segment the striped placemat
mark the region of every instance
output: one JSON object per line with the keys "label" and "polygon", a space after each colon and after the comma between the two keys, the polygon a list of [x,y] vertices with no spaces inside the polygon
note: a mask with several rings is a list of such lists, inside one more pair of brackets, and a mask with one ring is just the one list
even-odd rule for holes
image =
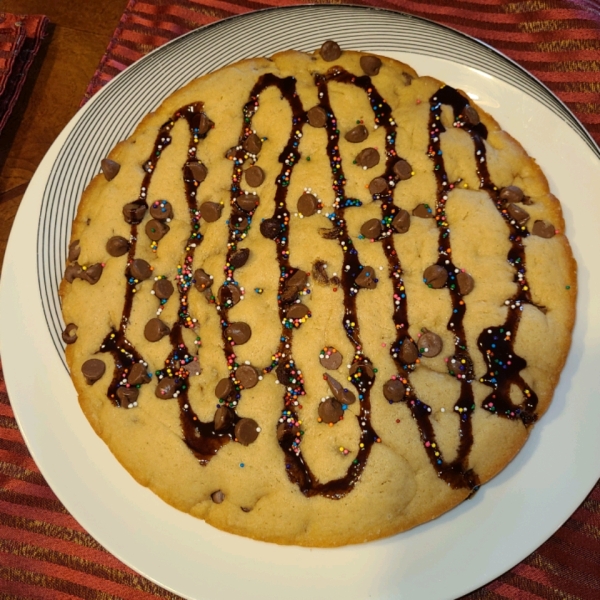
{"label": "striped placemat", "polygon": [[[135,573],[107,552],[77,524],[48,487],[28,452],[14,418],[0,369],[0,598],[75,598],[98,599],[179,598]],[[509,2],[498,0],[410,0],[382,1],[374,0],[354,3],[404,11],[442,23],[485,41],[522,65],[554,91],[575,113],[598,143],[600,139],[600,9],[595,2],[584,0],[528,0]],[[510,571],[481,589],[464,597],[470,600],[514,599],[600,600],[600,487],[599,483],[585,501],[562,528],[534,553]],[[107,50],[87,90],[84,101],[127,66],[152,49],[192,29],[225,17],[266,7],[305,3],[298,1],[259,0],[232,2],[221,0],[130,0]]]}

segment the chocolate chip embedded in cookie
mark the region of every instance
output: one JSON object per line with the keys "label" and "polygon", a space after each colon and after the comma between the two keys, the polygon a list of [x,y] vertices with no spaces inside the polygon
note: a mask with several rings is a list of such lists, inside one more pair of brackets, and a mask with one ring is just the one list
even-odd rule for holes
{"label": "chocolate chip embedded in cookie", "polygon": [[407,180],[411,178],[413,174],[412,166],[404,159],[400,159],[394,164],[393,171],[395,176],[400,180]]}
{"label": "chocolate chip embedded in cookie", "polygon": [[499,194],[500,199],[506,202],[511,203],[517,203],[522,201],[524,197],[524,193],[520,187],[513,185],[503,187]]}
{"label": "chocolate chip embedded in cookie", "polygon": [[247,184],[252,187],[258,187],[264,182],[265,176],[264,171],[258,166],[254,165],[248,169],[244,172],[245,179]]}
{"label": "chocolate chip embedded in cookie", "polygon": [[300,214],[305,217],[311,216],[316,213],[319,207],[319,202],[317,198],[312,194],[308,193],[304,193],[299,198],[297,207]]}
{"label": "chocolate chip embedded in cookie", "polygon": [[156,297],[160,300],[168,300],[174,292],[174,286],[168,279],[164,278],[159,278],[154,283],[152,291]]}
{"label": "chocolate chip embedded in cookie", "polygon": [[409,230],[410,226],[410,214],[405,209],[400,209],[394,217],[392,221],[392,226],[396,232],[401,233],[405,233]]}
{"label": "chocolate chip embedded in cookie", "polygon": [[202,268],[195,270],[193,277],[194,285],[198,291],[203,292],[211,287],[213,282],[213,277],[208,274]]}
{"label": "chocolate chip embedded in cookie", "polygon": [[173,209],[171,203],[164,199],[162,200],[158,200],[153,202],[149,208],[149,212],[152,218],[161,221],[167,221],[173,218]]}
{"label": "chocolate chip embedded in cookie", "polygon": [[125,407],[132,408],[137,405],[137,401],[139,394],[139,390],[137,387],[133,387],[119,386],[116,391],[116,395],[120,402],[120,405]]}
{"label": "chocolate chip embedded in cookie", "polygon": [[150,278],[152,274],[152,268],[148,262],[143,259],[134,259],[129,267],[130,274],[133,278],[138,281],[142,281],[146,280]]}
{"label": "chocolate chip embedded in cookie", "polygon": [[369,134],[367,129],[363,124],[359,124],[347,132],[344,137],[348,141],[352,143],[359,143],[367,139]]}
{"label": "chocolate chip embedded in cookie", "polygon": [[144,336],[148,341],[153,342],[157,342],[170,333],[170,329],[163,321],[158,318],[151,318],[147,323],[144,329]]}
{"label": "chocolate chip embedded in cookie", "polygon": [[146,223],[145,230],[146,234],[150,240],[155,241],[159,241],[168,233],[170,229],[168,225],[161,221],[155,219],[151,219]]}
{"label": "chocolate chip embedded in cookie", "polygon": [[243,322],[235,322],[229,324],[225,329],[226,337],[236,344],[239,345],[245,344],[250,338],[252,334],[251,328],[247,323]]}
{"label": "chocolate chip embedded in cookie", "polygon": [[247,247],[242,249],[238,250],[233,253],[229,260],[229,264],[235,268],[239,268],[243,267],[246,263],[250,255],[250,251]]}
{"label": "chocolate chip embedded in cookie", "polygon": [[361,227],[360,232],[365,238],[373,240],[377,239],[381,235],[382,229],[382,224],[380,219],[370,219],[364,223]]}
{"label": "chocolate chip embedded in cookie", "polygon": [[556,231],[552,224],[542,220],[535,220],[532,230],[532,234],[547,239],[551,238],[555,235]]}
{"label": "chocolate chip embedded in cookie", "polygon": [[233,424],[235,420],[235,412],[230,408],[226,406],[220,406],[216,411],[214,417],[214,427],[216,431],[222,431],[230,428]]}
{"label": "chocolate chip embedded in cookie", "polygon": [[82,364],[81,370],[88,384],[92,384],[101,379],[104,374],[106,369],[106,365],[102,360],[96,359],[89,359]]}
{"label": "chocolate chip embedded in cookie", "polygon": [[433,211],[428,204],[420,203],[412,212],[413,216],[421,218],[433,218],[434,216]]}
{"label": "chocolate chip embedded in cookie", "polygon": [[155,390],[155,396],[160,399],[170,399],[174,397],[177,390],[177,384],[175,379],[170,377],[163,377],[158,383]]}
{"label": "chocolate chip embedded in cookie", "polygon": [[429,288],[440,289],[445,286],[448,279],[448,275],[447,270],[443,267],[439,265],[432,265],[426,269],[423,274],[423,280]]}
{"label": "chocolate chip embedded in cookie", "polygon": [[368,187],[369,191],[372,195],[381,194],[389,190],[389,186],[387,180],[383,177],[377,177],[370,182]]}
{"label": "chocolate chip embedded in cookie", "polygon": [[62,337],[63,341],[67,344],[72,344],[76,342],[78,338],[76,332],[78,328],[74,323],[69,323],[65,328],[62,333]]}
{"label": "chocolate chip embedded in cookie", "polygon": [[382,65],[382,61],[379,57],[371,55],[365,55],[360,58],[360,63],[361,67],[366,75],[370,76],[374,76],[378,74]]}
{"label": "chocolate chip embedded in cookie", "polygon": [[364,169],[371,168],[379,164],[380,160],[380,155],[378,151],[374,148],[366,148],[357,155],[355,160],[356,164]]}
{"label": "chocolate chip embedded in cookie", "polygon": [[67,260],[70,262],[74,262],[79,258],[81,249],[80,248],[80,241],[77,239],[72,241],[69,245],[68,250],[68,255]]}
{"label": "chocolate chip embedded in cookie", "polygon": [[474,281],[472,276],[468,272],[462,271],[457,274],[456,278],[459,291],[462,296],[466,296],[473,290],[474,286]]}
{"label": "chocolate chip embedded in cookie", "polygon": [[247,446],[253,443],[257,439],[261,429],[255,420],[248,418],[242,418],[236,423],[234,431],[235,437],[242,445]]}
{"label": "chocolate chip embedded in cookie", "polygon": [[388,401],[393,402],[398,402],[402,401],[405,397],[406,389],[403,383],[397,378],[388,380],[383,387],[383,392],[384,396]]}
{"label": "chocolate chip embedded in cookie", "polygon": [[121,236],[113,236],[107,241],[106,245],[106,249],[109,255],[114,257],[118,257],[126,254],[129,250],[129,243],[126,239]]}
{"label": "chocolate chip embedded in cookie", "polygon": [[337,370],[341,366],[343,359],[342,354],[333,347],[328,346],[321,350],[319,358],[321,365],[325,368],[331,370]]}
{"label": "chocolate chip embedded in cookie", "polygon": [[465,121],[471,125],[475,126],[480,123],[480,118],[477,110],[470,105],[466,105],[463,110],[462,115]]}
{"label": "chocolate chip embedded in cookie", "polygon": [[242,145],[244,150],[249,153],[253,155],[257,155],[260,151],[262,147],[262,141],[258,135],[254,133],[249,135]]}
{"label": "chocolate chip embedded in cookie", "polygon": [[216,221],[220,218],[223,209],[223,205],[210,201],[205,201],[200,206],[200,210],[202,217],[206,222],[211,223]]}
{"label": "chocolate chip embedded in cookie", "polygon": [[244,211],[249,213],[254,211],[257,207],[260,201],[260,197],[256,194],[252,193],[241,194],[237,199],[236,202],[240,209]]}
{"label": "chocolate chip embedded in cookie", "polygon": [[399,353],[398,357],[404,365],[409,365],[414,364],[418,357],[418,350],[414,342],[407,337],[402,341],[399,349]]}
{"label": "chocolate chip embedded in cookie", "polygon": [[334,424],[340,421],[343,417],[344,411],[340,402],[333,398],[326,398],[319,403],[318,411],[319,419],[326,424]]}
{"label": "chocolate chip embedded in cookie", "polygon": [[111,159],[105,158],[101,160],[101,169],[107,181],[110,181],[116,177],[120,170],[121,165],[117,162]]}
{"label": "chocolate chip embedded in cookie", "polygon": [[86,267],[82,267],[82,271],[79,277],[92,285],[94,285],[100,280],[103,270],[104,265],[101,263],[97,263]]}
{"label": "chocolate chip embedded in cookie", "polygon": [[151,381],[151,376],[148,371],[146,366],[141,363],[135,363],[131,368],[129,374],[127,378],[128,383],[135,386],[140,385],[147,383]]}
{"label": "chocolate chip embedded in cookie", "polygon": [[438,356],[442,350],[443,346],[442,340],[440,336],[430,331],[426,331],[418,340],[419,350],[421,355],[430,358]]}
{"label": "chocolate chip embedded in cookie", "polygon": [[186,165],[187,174],[187,178],[195,180],[197,183],[201,183],[205,180],[208,173],[208,169],[204,164],[197,162],[191,162]]}
{"label": "chocolate chip embedded in cookie", "polygon": [[375,276],[375,272],[374,268],[369,266],[364,266],[358,275],[355,280],[356,285],[362,288],[370,289],[374,289],[377,285],[378,280]]}
{"label": "chocolate chip embedded in cookie", "polygon": [[318,128],[322,128],[326,126],[327,122],[327,114],[325,110],[320,106],[315,106],[308,111],[307,115],[308,123],[313,127]]}
{"label": "chocolate chip embedded in cookie", "polygon": [[257,370],[250,365],[242,365],[236,369],[235,374],[235,378],[244,389],[248,389],[252,388],[256,386],[259,380],[259,374]]}
{"label": "chocolate chip embedded in cookie", "polygon": [[145,215],[147,210],[147,206],[145,202],[135,201],[124,205],[122,210],[123,216],[125,220],[128,224],[137,224],[141,223]]}

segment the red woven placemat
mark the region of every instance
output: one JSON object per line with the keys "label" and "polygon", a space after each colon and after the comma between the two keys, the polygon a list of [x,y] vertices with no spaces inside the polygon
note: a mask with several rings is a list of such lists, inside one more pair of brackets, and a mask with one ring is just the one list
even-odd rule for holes
{"label": "red woven placemat", "polygon": [[[105,551],[73,519],[48,487],[29,454],[16,425],[0,369],[0,598],[76,598],[97,599],[178,598],[136,574]],[[512,2],[497,0],[382,1],[375,0],[354,3],[400,10],[445,24],[483,40],[517,61],[551,88],[577,115],[596,140],[600,142],[600,10],[596,3],[583,0],[527,0]],[[515,568],[483,588],[464,597],[469,600],[497,600],[503,598],[515,600],[600,600],[600,487],[599,483],[582,505],[555,535]],[[231,15],[271,6],[301,4],[305,2],[262,0],[229,2],[222,0],[130,0],[112,40],[87,91],[84,101],[132,62],[163,43],[194,28]]]}

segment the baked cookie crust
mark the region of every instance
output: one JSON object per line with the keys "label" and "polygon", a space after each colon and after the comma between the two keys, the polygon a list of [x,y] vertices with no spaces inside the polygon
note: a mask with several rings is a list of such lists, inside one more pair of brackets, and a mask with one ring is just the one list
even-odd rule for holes
{"label": "baked cookie crust", "polygon": [[550,403],[570,347],[577,287],[576,265],[565,233],[561,208],[537,162],[494,119],[461,92],[390,58],[345,51],[328,41],[313,55],[294,51],[240,62],[198,79],[171,95],[111,152],[84,193],[73,226],[68,262],[60,289],[65,324],[66,355],[81,407],[93,428],[132,476],[168,503],[223,530],[264,541],[311,546],[339,546],[386,537],[438,517],[470,496],[511,462]]}

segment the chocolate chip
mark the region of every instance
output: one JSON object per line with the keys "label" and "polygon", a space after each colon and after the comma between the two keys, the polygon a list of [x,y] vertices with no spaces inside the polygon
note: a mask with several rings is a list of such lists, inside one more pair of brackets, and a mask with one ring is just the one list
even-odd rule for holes
{"label": "chocolate chip", "polygon": [[237,286],[232,283],[228,283],[220,287],[218,292],[219,304],[230,307],[238,304],[241,298],[241,293],[238,286]]}
{"label": "chocolate chip", "polygon": [[264,181],[265,177],[264,171],[260,167],[255,165],[251,167],[244,172],[245,179],[247,184],[252,187],[257,187],[261,185]]}
{"label": "chocolate chip", "polygon": [[172,398],[177,390],[176,381],[174,378],[169,377],[165,377],[161,379],[155,389],[155,396],[160,399],[168,399]]}
{"label": "chocolate chip", "polygon": [[74,262],[79,258],[80,254],[80,242],[78,239],[73,241],[69,244],[68,251],[68,262]]}
{"label": "chocolate chip", "polygon": [[374,289],[377,285],[377,280],[375,276],[375,270],[369,266],[365,266],[360,272],[358,276],[356,277],[355,282],[359,287],[369,289]]}
{"label": "chocolate chip", "polygon": [[303,304],[294,303],[287,311],[285,316],[289,319],[302,319],[306,317],[309,313],[309,309]]}
{"label": "chocolate chip", "polygon": [[412,168],[410,164],[404,159],[400,159],[394,164],[393,171],[396,177],[400,180],[409,180],[412,176]]}
{"label": "chocolate chip", "polygon": [[145,227],[145,231],[147,235],[150,240],[157,241],[163,238],[170,230],[169,226],[161,221],[154,219],[152,219],[147,222]]}
{"label": "chocolate chip", "polygon": [[114,257],[118,257],[123,255],[127,253],[129,249],[129,242],[124,238],[120,236],[113,236],[107,241],[106,245],[106,249],[109,255]]}
{"label": "chocolate chip", "polygon": [[399,354],[400,359],[404,364],[409,365],[414,363],[418,357],[418,351],[416,345],[407,337],[405,337],[401,346]]}
{"label": "chocolate chip", "polygon": [[225,496],[221,490],[217,490],[211,494],[211,498],[214,503],[216,504],[220,504],[224,501],[225,497]]}
{"label": "chocolate chip", "polygon": [[392,221],[392,226],[396,232],[401,233],[405,233],[409,230],[410,224],[410,215],[405,209],[400,209]]}
{"label": "chocolate chip", "polygon": [[260,430],[258,423],[254,420],[249,418],[241,418],[236,424],[234,430],[234,434],[238,442],[245,446],[248,446],[256,440],[259,434]]}
{"label": "chocolate chip", "polygon": [[466,296],[473,290],[474,286],[474,281],[471,275],[466,272],[459,272],[456,277],[459,291],[462,296]]}
{"label": "chocolate chip", "polygon": [[238,213],[232,212],[229,221],[229,228],[233,231],[244,232],[248,226],[250,222],[248,218]]}
{"label": "chocolate chip", "polygon": [[197,290],[201,292],[205,291],[212,286],[213,281],[209,275],[201,268],[194,271],[194,284]]}
{"label": "chocolate chip", "polygon": [[552,238],[555,234],[555,228],[552,224],[542,220],[535,220],[532,230],[532,234],[547,239]]}
{"label": "chocolate chip", "polygon": [[211,201],[207,201],[201,204],[200,209],[201,215],[204,220],[209,223],[217,221],[220,217],[223,209],[223,205]]}
{"label": "chocolate chip", "polygon": [[140,281],[146,280],[152,276],[152,270],[148,262],[142,259],[134,259],[129,268],[132,277]]}
{"label": "chocolate chip", "polygon": [[127,378],[128,383],[134,386],[144,384],[150,382],[151,378],[146,366],[138,362],[133,365],[131,369]]}
{"label": "chocolate chip", "polygon": [[344,411],[340,402],[332,398],[327,398],[319,404],[318,411],[319,416],[323,422],[328,424],[331,423],[336,424],[343,417]]}
{"label": "chocolate chip", "polygon": [[310,109],[307,114],[308,123],[313,127],[317,128],[321,128],[326,126],[327,122],[327,114],[325,110],[320,106],[315,106]]}
{"label": "chocolate chip", "polygon": [[354,143],[358,143],[362,142],[367,139],[369,134],[367,129],[364,125],[360,124],[347,132],[344,137],[349,142]]}
{"label": "chocolate chip", "polygon": [[325,368],[331,370],[336,370],[341,366],[343,359],[342,354],[332,347],[326,347],[321,351],[320,358],[320,364]]}
{"label": "chocolate chip", "polygon": [[478,125],[480,122],[480,118],[478,113],[475,108],[470,105],[466,105],[462,112],[462,117],[463,115],[465,121],[470,124],[474,126]]}
{"label": "chocolate chip", "polygon": [[158,318],[151,318],[147,323],[144,329],[144,335],[147,340],[151,342],[157,342],[170,333],[170,329],[163,321]]}
{"label": "chocolate chip", "polygon": [[325,285],[329,284],[329,277],[326,270],[327,266],[325,262],[321,260],[317,260],[313,265],[312,271],[312,275],[315,280],[318,283]]}
{"label": "chocolate chip", "polygon": [[376,376],[372,365],[368,362],[360,362],[360,361],[352,364],[349,370],[349,374],[352,376],[359,372],[365,374],[367,378],[372,379]]}
{"label": "chocolate chip", "polygon": [[116,394],[121,406],[130,407],[134,405],[137,401],[139,394],[139,388],[133,387],[119,386],[116,391]]}
{"label": "chocolate chip", "polygon": [[448,278],[448,274],[445,268],[439,265],[432,265],[424,270],[423,276],[424,282],[430,287],[435,289],[439,289],[444,287],[446,283]]}
{"label": "chocolate chip", "polygon": [[308,279],[307,273],[301,270],[297,270],[292,276],[287,279],[284,285],[284,289],[282,295],[281,300],[285,302],[292,300],[301,292],[305,289]]}
{"label": "chocolate chip", "polygon": [[235,251],[229,259],[229,264],[235,268],[239,268],[243,267],[246,263],[248,259],[251,251],[247,248],[246,248]]}
{"label": "chocolate chip", "polygon": [[237,152],[237,148],[235,147],[231,147],[233,148],[230,148],[226,151],[225,156],[228,160],[232,160],[236,158]]}
{"label": "chocolate chip", "polygon": [[107,181],[110,181],[116,177],[120,170],[121,165],[117,162],[111,159],[105,158],[101,160],[101,169]]}
{"label": "chocolate chip", "polygon": [[202,135],[208,132],[214,125],[214,124],[203,111],[199,115],[199,117],[197,125],[199,134]]}
{"label": "chocolate chip", "polygon": [[381,220],[376,218],[366,221],[361,227],[360,232],[365,238],[370,239],[377,239],[380,235],[382,231],[382,227]]}
{"label": "chocolate chip", "polygon": [[159,200],[152,203],[149,209],[149,212],[152,218],[160,221],[164,221],[173,217],[173,209],[171,203],[165,200]]}
{"label": "chocolate chip", "polygon": [[297,207],[299,213],[306,217],[313,215],[318,209],[319,203],[317,198],[312,194],[308,193],[304,193],[299,198]]}
{"label": "chocolate chip", "polygon": [[168,300],[174,292],[174,287],[172,283],[167,279],[159,279],[154,282],[153,289],[155,296],[161,300]]}
{"label": "chocolate chip", "polygon": [[65,280],[69,283],[73,283],[75,278],[80,278],[83,271],[81,267],[77,262],[66,267],[64,276]]}
{"label": "chocolate chip", "polygon": [[416,207],[412,210],[412,215],[421,218],[435,218],[432,210],[428,204],[421,203]]}
{"label": "chocolate chip", "polygon": [[383,391],[384,397],[388,400],[392,402],[399,402],[403,400],[405,395],[405,387],[402,382],[398,379],[389,379],[383,386]]}
{"label": "chocolate chip", "polygon": [[201,374],[202,370],[198,361],[196,357],[194,359],[186,364],[182,365],[182,368],[191,376],[196,376]]}
{"label": "chocolate chip", "polygon": [[378,74],[382,65],[382,61],[378,57],[370,55],[365,56],[361,56],[360,61],[360,65],[366,75],[373,76]]}
{"label": "chocolate chip", "polygon": [[364,148],[356,157],[356,162],[360,167],[367,168],[371,168],[379,164],[380,160],[380,155],[378,151],[374,148]]}
{"label": "chocolate chip", "polygon": [[325,374],[325,378],[336,400],[337,400],[343,405],[350,405],[356,402],[356,397],[353,392],[348,389],[343,387],[342,384],[328,374]]}
{"label": "chocolate chip", "polygon": [[511,218],[515,220],[518,224],[522,226],[529,220],[530,216],[528,212],[520,206],[510,202],[507,206],[507,211]]}
{"label": "chocolate chip", "polygon": [[216,397],[222,400],[228,399],[230,395],[232,395],[234,391],[234,386],[232,380],[229,378],[222,378],[217,384],[215,388],[215,393]]}
{"label": "chocolate chip", "polygon": [[258,372],[255,368],[250,365],[242,365],[236,369],[235,373],[235,377],[238,382],[242,385],[244,389],[250,389],[256,386],[259,380],[259,376]]}
{"label": "chocolate chip", "polygon": [[517,203],[522,201],[524,197],[524,194],[521,188],[517,186],[511,185],[506,187],[502,188],[499,195],[500,199],[506,202],[513,203]]}
{"label": "chocolate chip", "polygon": [[244,150],[249,153],[255,155],[259,153],[262,147],[262,141],[258,135],[252,133],[242,144]]}
{"label": "chocolate chip", "polygon": [[377,177],[372,180],[369,184],[369,191],[372,195],[379,194],[383,193],[389,189],[388,181],[383,177]]}
{"label": "chocolate chip", "polygon": [[185,165],[186,169],[186,179],[190,180],[194,180],[198,183],[203,182],[206,178],[208,172],[207,168],[204,164],[197,162],[190,162]]}
{"label": "chocolate chip", "polygon": [[235,322],[230,324],[225,328],[226,337],[232,340],[236,345],[240,345],[246,343],[250,338],[252,333],[250,327],[247,323],[243,322]]}
{"label": "chocolate chip", "polygon": [[418,345],[421,354],[426,357],[434,357],[440,354],[443,347],[443,343],[441,337],[433,332],[428,331],[419,338]]}
{"label": "chocolate chip", "polygon": [[82,363],[81,370],[88,384],[92,384],[99,380],[104,374],[106,369],[105,363],[101,360],[97,359],[90,359]]}
{"label": "chocolate chip", "polygon": [[141,201],[138,201],[125,204],[122,210],[125,221],[130,224],[139,224],[143,219],[145,215],[147,208],[146,203]]}
{"label": "chocolate chip", "polygon": [[220,406],[216,411],[214,417],[214,427],[216,431],[220,431],[225,430],[230,428],[233,423],[235,419],[235,414],[233,410],[228,407],[224,406]]}
{"label": "chocolate chip", "polygon": [[341,55],[341,49],[339,45],[335,42],[331,40],[326,40],[320,49],[320,54],[324,61],[331,62],[337,60]]}
{"label": "chocolate chip", "polygon": [[70,323],[69,322],[62,333],[62,337],[63,341],[67,344],[72,344],[76,342],[78,338],[76,332],[78,328],[74,323]]}
{"label": "chocolate chip", "polygon": [[99,280],[101,276],[103,271],[103,267],[101,263],[97,263],[86,267],[88,268],[82,270],[80,277],[92,285],[95,285]]}
{"label": "chocolate chip", "polygon": [[259,196],[256,194],[242,194],[237,199],[237,203],[240,209],[246,212],[250,212],[254,211],[259,203]]}
{"label": "chocolate chip", "polygon": [[260,227],[261,234],[265,237],[269,239],[276,239],[281,232],[281,221],[275,218],[265,219],[265,220],[261,222]]}

